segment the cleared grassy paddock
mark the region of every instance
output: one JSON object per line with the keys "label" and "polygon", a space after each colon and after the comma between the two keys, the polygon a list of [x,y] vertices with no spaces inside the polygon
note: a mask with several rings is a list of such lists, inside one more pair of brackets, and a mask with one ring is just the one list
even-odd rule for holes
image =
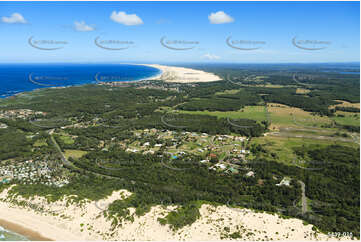
{"label": "cleared grassy paddock", "polygon": [[337,144],[341,145],[354,147],[358,148],[358,144],[349,142],[334,141],[324,140],[320,140],[304,138],[290,138],[284,137],[266,136],[264,137],[256,137],[251,140],[250,145],[255,144],[260,144],[270,153],[272,152],[277,154],[278,158],[277,161],[287,164],[292,165],[293,162],[297,157],[293,150],[293,148],[305,146],[311,146],[314,148],[320,147],[324,147],[333,144]]}
{"label": "cleared grassy paddock", "polygon": [[179,111],[179,113],[206,115],[208,115],[215,116],[219,118],[241,119],[245,118],[246,119],[250,119],[258,121],[261,121],[266,120],[266,114],[265,116],[264,106],[247,106],[242,109],[238,111],[231,111],[227,112],[215,111]]}
{"label": "cleared grassy paddock", "polygon": [[[292,127],[313,127],[318,128],[322,126],[322,125],[331,124],[332,120],[326,116],[322,117],[317,115],[313,115],[309,112],[307,112],[299,108],[292,107],[276,103],[269,103],[267,107],[270,115],[271,126],[270,127],[271,130],[278,130],[279,128]],[[239,119],[243,118],[255,120],[260,122],[266,120],[267,120],[266,114],[264,106],[247,106],[242,109],[237,111],[222,112],[220,111],[178,111],[181,113],[193,114],[208,115],[217,116],[215,117],[222,118]]]}
{"label": "cleared grassy paddock", "polygon": [[296,91],[297,94],[306,94],[310,92],[310,90],[308,89],[301,88],[297,88]]}
{"label": "cleared grassy paddock", "polygon": [[[360,113],[354,113],[339,111],[338,111],[334,114],[337,116],[332,117],[331,119],[338,123],[338,124],[345,125],[360,126]],[[339,116],[336,115],[343,115],[344,117]]]}
{"label": "cleared grassy paddock", "polygon": [[74,150],[66,149],[67,150],[63,150],[65,151],[64,154],[67,159],[70,157],[77,159],[88,153],[87,151],[78,150]]}
{"label": "cleared grassy paddock", "polygon": [[235,94],[243,89],[241,88],[239,89],[226,90],[223,92],[218,92],[214,93],[217,95],[228,94]]}
{"label": "cleared grassy paddock", "polygon": [[35,147],[48,146],[48,145],[45,139],[40,139],[36,141],[33,145]]}
{"label": "cleared grassy paddock", "polygon": [[299,108],[291,107],[286,105],[275,103],[268,103],[268,112],[270,113],[271,123],[272,123],[271,128],[272,130],[273,128],[277,129],[281,127],[293,126],[294,127],[299,126],[304,127],[302,126],[311,127],[320,127],[326,124],[331,124],[332,121],[326,116],[322,117],[317,115],[313,115],[309,112],[307,112]]}
{"label": "cleared grassy paddock", "polygon": [[73,144],[75,142],[72,138],[72,137],[65,135],[63,135],[59,137],[65,144]]}
{"label": "cleared grassy paddock", "polygon": [[341,103],[342,104],[338,104],[329,106],[329,109],[332,109],[336,107],[336,106],[341,107],[351,107],[360,108],[360,103],[351,103],[346,101],[340,100],[334,100],[336,101]]}

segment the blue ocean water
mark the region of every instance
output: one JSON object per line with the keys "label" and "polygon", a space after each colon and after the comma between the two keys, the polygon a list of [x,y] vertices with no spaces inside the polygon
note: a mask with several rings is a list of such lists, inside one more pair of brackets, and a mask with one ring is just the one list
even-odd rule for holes
{"label": "blue ocean water", "polygon": [[0,226],[0,241],[28,241],[30,240],[23,236],[18,234],[5,229],[4,228]]}
{"label": "blue ocean water", "polygon": [[149,66],[122,64],[0,64],[0,98],[4,98],[21,92],[34,90],[40,88],[66,86],[78,85],[101,82],[128,81],[135,81],[154,76],[159,74],[160,70]]}

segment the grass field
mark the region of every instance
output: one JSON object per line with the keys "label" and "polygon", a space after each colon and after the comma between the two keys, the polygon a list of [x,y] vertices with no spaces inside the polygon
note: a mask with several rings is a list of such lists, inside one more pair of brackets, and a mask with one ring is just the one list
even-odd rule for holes
{"label": "grass field", "polygon": [[327,117],[323,117],[315,115],[313,115],[309,112],[307,112],[299,108],[291,107],[284,105],[276,103],[268,103],[268,110],[270,114],[271,120],[272,126],[271,124],[271,129],[275,128],[276,129],[281,128],[279,127],[294,126],[319,127],[324,124],[330,124],[331,120]]}
{"label": "grass field", "polygon": [[297,88],[296,91],[297,94],[306,94],[310,92],[310,90],[308,89],[301,88]]}
{"label": "grass field", "polygon": [[[360,113],[354,113],[339,111],[335,112],[336,116],[332,117],[331,119],[337,122],[338,124],[345,125],[360,126]],[[341,115],[345,116],[343,117],[339,116],[339,118],[337,115]]]}
{"label": "grass field", "polygon": [[[258,87],[275,88],[282,88],[285,86],[279,85],[267,83],[264,85],[254,85],[252,86]],[[251,86],[253,85],[249,85]]]}
{"label": "grass field", "polygon": [[341,104],[333,105],[328,107],[331,109],[335,108],[336,106],[343,107],[351,107],[360,108],[360,103],[351,103],[346,101],[340,100],[336,100],[334,101],[341,102]]}
{"label": "grass field", "polygon": [[321,140],[302,138],[274,137],[267,136],[263,137],[258,137],[251,140],[250,144],[258,144],[262,145],[267,151],[275,153],[278,155],[278,161],[283,163],[292,165],[292,163],[297,156],[296,155],[293,150],[293,148],[305,146],[310,146],[314,148],[320,147],[324,147],[333,144],[338,144],[346,146],[358,147],[358,144],[354,143],[344,142],[338,142],[340,141],[335,142],[327,140]]}
{"label": "grass field", "polygon": [[[268,111],[270,114],[271,130],[278,129],[282,127],[295,127],[299,126],[304,127],[319,127],[324,124],[330,124],[332,120],[326,116],[324,117],[314,115],[299,108],[291,107],[285,105],[274,103],[268,103]],[[236,119],[245,118],[255,120],[260,122],[267,119],[265,113],[264,106],[247,106],[242,109],[238,111],[220,112],[222,111],[180,111],[180,113],[196,114],[205,115],[210,115],[215,116],[219,118],[225,118]]]}
{"label": "grass field", "polygon": [[74,143],[74,139],[73,141],[72,137],[65,135],[61,135],[60,138],[65,144],[73,144]]}
{"label": "grass field", "polygon": [[33,145],[35,147],[48,146],[48,145],[45,139],[40,139],[36,141]]}
{"label": "grass field", "polygon": [[66,149],[64,154],[67,159],[70,157],[78,159],[77,158],[83,157],[82,156],[88,153],[86,152],[88,151],[76,150],[68,150]]}
{"label": "grass field", "polygon": [[243,110],[235,111],[224,112],[218,111],[180,111],[180,113],[194,114],[207,115],[215,116],[219,118],[220,118],[240,119],[245,118],[260,121],[266,120],[266,116],[264,110],[264,106],[247,106],[242,109]]}
{"label": "grass field", "polygon": [[217,95],[228,94],[235,94],[241,90],[243,89],[241,88],[239,89],[226,90],[223,92],[218,92],[214,93]]}

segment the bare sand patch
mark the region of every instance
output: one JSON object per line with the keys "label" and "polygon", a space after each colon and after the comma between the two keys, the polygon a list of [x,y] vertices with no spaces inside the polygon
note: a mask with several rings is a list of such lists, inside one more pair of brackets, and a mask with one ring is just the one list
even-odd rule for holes
{"label": "bare sand patch", "polygon": [[160,69],[162,72],[161,74],[155,77],[147,79],[148,80],[162,80],[166,82],[183,83],[208,82],[219,81],[223,79],[212,73],[204,72],[206,71],[197,70],[189,68],[169,66],[154,64],[144,64],[144,65]]}
{"label": "bare sand patch", "polygon": [[351,103],[346,101],[340,100],[335,100],[333,101],[341,102],[341,104],[338,104],[329,106],[329,109],[332,109],[336,107],[336,106],[341,107],[351,107],[360,108],[360,103]]}
{"label": "bare sand patch", "polygon": [[[111,221],[104,217],[104,209],[115,200],[124,199],[132,194],[125,190],[113,191],[112,195],[96,202],[86,201],[81,206],[68,204],[64,201],[57,202],[58,206],[48,208],[62,208],[57,216],[38,212],[3,201],[0,202],[0,208],[2,220],[6,220],[37,232],[39,237],[54,240],[112,240],[161,241],[214,241],[223,239],[230,240],[229,234],[239,233],[240,237],[236,240],[324,240],[336,240],[336,238],[330,238],[326,235],[313,230],[313,225],[305,225],[301,219],[285,219],[273,214],[255,212],[249,209],[231,208],[224,205],[216,207],[205,204],[201,206],[200,211],[201,217],[195,222],[176,231],[172,230],[169,225],[161,225],[157,219],[165,216],[169,212],[174,210],[177,206],[153,206],[149,212],[142,216],[135,216],[135,208],[128,209],[134,216],[134,221],[125,221],[122,226],[118,226],[113,231]],[[45,199],[36,197],[31,203],[43,203]],[[6,197],[7,189],[0,194],[1,199]]]}
{"label": "bare sand patch", "polygon": [[297,88],[296,90],[296,94],[306,94],[310,92],[310,90],[308,89],[301,88]]}

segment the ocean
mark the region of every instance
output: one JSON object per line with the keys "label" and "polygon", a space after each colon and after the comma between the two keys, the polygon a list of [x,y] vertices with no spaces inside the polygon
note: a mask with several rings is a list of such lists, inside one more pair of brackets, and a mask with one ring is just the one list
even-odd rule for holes
{"label": "ocean", "polygon": [[125,64],[0,64],[0,98],[5,98],[15,94],[40,88],[70,86],[103,82],[126,81],[136,81],[155,76],[160,74],[160,70],[149,66]]}
{"label": "ocean", "polygon": [[0,226],[0,241],[29,241],[29,239],[21,235],[10,231],[5,229],[4,228]]}

